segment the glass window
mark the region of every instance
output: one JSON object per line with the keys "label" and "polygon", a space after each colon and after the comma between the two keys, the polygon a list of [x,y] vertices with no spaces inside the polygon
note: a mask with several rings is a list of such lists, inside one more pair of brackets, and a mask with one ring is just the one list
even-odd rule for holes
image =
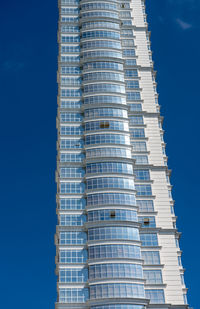
{"label": "glass window", "polygon": [[136,152],[143,152],[147,151],[146,142],[133,142],[131,143],[133,147],[133,151]]}
{"label": "glass window", "polygon": [[64,210],[71,209],[75,209],[79,210],[80,209],[84,209],[86,204],[86,200],[82,198],[62,198],[59,200],[60,208],[60,209]]}
{"label": "glass window", "polygon": [[160,258],[159,251],[143,251],[142,254],[142,259],[144,260],[144,264],[147,265],[159,265],[160,263]]}
{"label": "glass window", "polygon": [[81,269],[71,268],[69,269],[60,269],[59,272],[59,282],[62,283],[82,283],[87,281],[88,279],[88,270],[86,269]]}
{"label": "glass window", "polygon": [[142,244],[142,246],[158,246],[158,243],[157,234],[150,234],[142,233],[141,232],[140,237]]}
{"label": "glass window", "polygon": [[59,202],[60,206],[60,209],[63,210],[67,210],[74,209],[79,210],[84,209],[86,204],[86,200],[83,198],[60,198]]}
{"label": "glass window", "polygon": [[123,65],[119,63],[115,62],[102,61],[98,61],[96,62],[92,62],[84,63],[83,66],[83,70],[92,69],[110,69],[123,71]]}
{"label": "glass window", "polygon": [[[137,65],[136,60],[137,59],[125,59],[125,65],[128,66],[136,66]],[[135,99],[138,100],[138,99],[139,98]],[[130,97],[130,94],[129,95]]]}
{"label": "glass window", "polygon": [[120,29],[119,26],[119,24],[117,23],[102,21],[92,21],[90,22],[84,22],[82,25],[82,29],[93,28],[93,29],[96,28],[111,28]]}
{"label": "glass window", "polygon": [[60,114],[60,121],[63,122],[79,122],[83,120],[83,118],[82,114],[78,113],[62,112]]}
{"label": "glass window", "polygon": [[125,304],[111,304],[113,305],[108,305],[96,306],[92,306],[91,309],[145,309],[143,305],[139,305]]}
{"label": "glass window", "polygon": [[155,289],[153,290],[145,290],[146,298],[150,299],[150,303],[153,304],[161,304],[165,303],[164,292],[164,290],[160,289],[159,290]]}
{"label": "glass window", "polygon": [[100,163],[91,163],[86,165],[86,172],[89,173],[120,173],[133,174],[133,168],[132,164],[112,162],[104,162]]}
{"label": "glass window", "polygon": [[113,84],[99,83],[101,84],[93,84],[85,85],[84,88],[84,93],[103,92],[114,92],[125,93],[125,87],[121,85]]}
{"label": "glass window", "polygon": [[72,5],[78,5],[79,3],[79,1],[77,0],[61,0],[61,4]]}
{"label": "glass window", "polygon": [[133,37],[133,30],[131,29],[122,29],[121,32],[121,36],[124,37]]}
{"label": "glass window", "polygon": [[70,135],[82,135],[83,133],[83,128],[82,126],[76,127],[78,126],[60,126],[60,134],[65,136]]}
{"label": "glass window", "polygon": [[89,58],[96,58],[100,57],[104,58],[108,57],[109,58],[120,58],[120,59],[122,58],[122,54],[121,52],[117,52],[106,50],[95,50],[97,51],[92,51],[84,52],[81,57],[84,59]]}
{"label": "glass window", "polygon": [[102,121],[98,121],[86,122],[85,125],[85,131],[102,130],[106,130],[123,131],[128,131],[128,122],[122,121],[121,121],[103,120]]}
{"label": "glass window", "polygon": [[63,182],[61,183],[60,184],[60,192],[61,194],[70,193],[84,193],[85,189],[85,187],[84,183],[80,183],[74,182],[76,183],[70,182]]}
{"label": "glass window", "polygon": [[66,23],[78,23],[79,19],[78,17],[71,17],[61,16],[61,22]]}
{"label": "glass window", "polygon": [[134,173],[136,177],[136,180],[150,180],[150,174],[148,169],[134,169]]}
{"label": "glass window", "polygon": [[117,117],[126,118],[128,117],[127,110],[114,108],[106,108],[106,107],[104,108],[86,109],[85,112],[85,118],[105,117]]}
{"label": "glass window", "polygon": [[131,158],[131,151],[129,149],[117,148],[111,148],[105,147],[107,148],[95,148],[86,150],[86,156],[87,158],[98,157],[102,158],[103,157],[110,157]]}
{"label": "glass window", "polygon": [[77,167],[69,167],[71,168],[67,167],[65,167],[60,168],[60,177],[63,178],[82,178],[84,176],[85,172],[83,168]]}
{"label": "glass window", "polygon": [[85,263],[87,260],[87,250],[60,250],[59,255],[59,262],[62,263]]}
{"label": "glass window", "polygon": [[155,217],[151,216],[146,217],[148,216],[143,217],[145,216],[141,217],[141,216],[137,219],[139,219],[139,223],[141,223],[143,229],[144,228],[152,228],[156,227]]}
{"label": "glass window", "polygon": [[178,262],[179,266],[183,267],[182,266],[182,263],[181,256],[178,256]]}
{"label": "glass window", "polygon": [[135,164],[138,165],[143,165],[144,163],[144,165],[148,164],[148,157],[144,155],[145,156],[141,155],[135,155],[134,154],[133,159],[136,160]]}
{"label": "glass window", "polygon": [[144,270],[144,279],[146,279],[146,284],[161,284],[163,283],[162,278],[162,274],[161,270]]}
{"label": "glass window", "polygon": [[122,209],[100,209],[102,210],[88,211],[88,214],[87,219],[88,217],[88,222],[99,221],[109,220],[126,221],[133,221],[137,222],[138,220],[137,215],[137,211],[128,210]]}
{"label": "glass window", "polygon": [[81,78],[79,77],[69,77],[71,78],[65,77],[61,77],[61,82],[60,80],[61,85],[72,86],[77,86],[81,85]]}
{"label": "glass window", "polygon": [[62,44],[61,49],[61,53],[79,53],[80,51],[80,47],[78,46],[64,46],[66,45],[63,46]]}
{"label": "glass window", "polygon": [[78,15],[79,13],[79,9],[77,8],[71,8],[61,7],[61,15]]}
{"label": "glass window", "polygon": [[86,288],[60,288],[59,291],[59,303],[85,303],[88,299],[88,289]]}
{"label": "glass window", "polygon": [[130,124],[133,125],[143,125],[144,124],[143,120],[143,116],[137,116],[139,115],[135,116],[131,116],[129,117],[130,119]]}
{"label": "glass window", "polygon": [[126,57],[134,57],[135,55],[135,49],[124,49],[123,52],[123,56]]}
{"label": "glass window", "polygon": [[60,162],[64,163],[67,162],[83,162],[83,161],[85,157],[86,156],[82,153],[60,153]]}
{"label": "glass window", "polygon": [[81,71],[79,66],[61,66],[61,74],[81,74]]}
{"label": "glass window", "polygon": [[[140,92],[127,92],[127,100],[131,101],[133,101],[131,100],[136,101],[141,99],[140,94]],[[142,117],[141,115],[140,117]]]}
{"label": "glass window", "polygon": [[130,7],[130,3],[121,3],[120,6],[120,8],[125,9],[131,8]]}
{"label": "glass window", "polygon": [[118,73],[106,72],[96,72],[92,73],[88,73],[83,75],[83,79],[84,81],[97,80],[104,80],[102,81],[109,80],[113,80],[120,81],[124,82],[124,78],[123,74]]}
{"label": "glass window", "polygon": [[87,49],[101,48],[105,48],[106,46],[106,48],[121,49],[121,45],[120,42],[116,41],[110,41],[104,40],[100,39],[102,40],[98,40],[82,42],[82,50]]}
{"label": "glass window", "polygon": [[144,138],[145,136],[145,134],[144,129],[134,128],[135,129],[131,128],[130,129],[130,134],[131,138]]}
{"label": "glass window", "polygon": [[[79,245],[81,244],[85,244],[87,240],[87,234],[85,232],[75,231],[66,231],[64,232],[60,232],[59,237],[59,244],[62,245],[75,244]],[[68,255],[65,255],[63,252],[62,256],[63,258]],[[65,250],[64,252],[66,252]],[[62,260],[63,262],[63,259]]]}
{"label": "glass window", "polygon": [[61,89],[61,97],[81,97],[82,95],[82,91],[79,89]]}
{"label": "glass window", "polygon": [[87,206],[100,205],[108,204],[111,205],[135,205],[135,197],[133,194],[121,193],[99,193],[97,194],[91,194],[87,195]]}
{"label": "glass window", "polygon": [[80,57],[78,56],[61,56],[61,62],[80,62]]}
{"label": "glass window", "polygon": [[135,240],[139,240],[139,233],[137,228],[127,227],[122,227],[119,226],[115,227],[109,227],[93,228],[89,228],[88,233],[88,240],[90,241],[95,240],[114,239],[122,239]]}
{"label": "glass window", "polygon": [[116,4],[112,4],[104,2],[100,2],[94,3],[91,2],[91,3],[82,4],[81,7],[82,10],[95,10],[99,9],[116,10],[118,9]]}
{"label": "glass window", "polygon": [[188,304],[187,298],[187,294],[183,294],[184,302],[184,304]]}
{"label": "glass window", "polygon": [[122,25],[127,26],[132,25],[132,21],[130,20],[123,20]]}
{"label": "glass window", "polygon": [[137,196],[152,196],[152,194],[151,185],[135,185],[135,188],[137,192]]}
{"label": "glass window", "polygon": [[83,148],[83,140],[81,139],[61,139],[60,142],[60,149],[78,149]]}
{"label": "glass window", "polygon": [[61,38],[61,43],[79,43],[80,41],[80,36],[76,35],[77,36],[70,36],[62,35]]}
{"label": "glass window", "polygon": [[125,18],[123,17],[127,18],[131,18],[131,14],[130,11],[121,11],[119,14],[120,18]]}
{"label": "glass window", "polygon": [[87,182],[86,186],[88,190],[96,189],[111,188],[127,189],[134,190],[134,183],[133,179],[117,177],[105,177],[103,178],[96,178],[88,179]]}
{"label": "glass window", "polygon": [[140,284],[119,283],[108,283],[110,284],[105,284],[91,285],[90,288],[90,299],[103,298],[114,298],[119,297],[119,295],[123,298],[127,297],[128,298],[132,298],[133,296],[137,298],[144,298],[144,286]]}
{"label": "glass window", "polygon": [[131,89],[139,89],[139,81],[135,80],[131,80],[133,81],[127,81],[126,84],[126,88]]}
{"label": "glass window", "polygon": [[61,56],[61,62],[80,62],[80,57],[78,56]]}
{"label": "glass window", "polygon": [[182,285],[185,285],[184,276],[183,274],[179,275],[181,276],[181,281]]}
{"label": "glass window", "polygon": [[139,206],[139,212],[153,212],[154,210],[154,205],[152,200],[137,200],[137,203],[136,201],[138,208]]}
{"label": "glass window", "polygon": [[101,11],[95,11],[93,12],[83,12],[82,14],[82,18],[97,17],[106,17],[113,18],[118,20],[119,19],[118,14],[117,12],[113,12]]}
{"label": "glass window", "polygon": [[60,107],[62,108],[73,109],[77,109],[81,108],[82,102],[80,101],[75,101],[61,100],[60,103]]}
{"label": "glass window", "polygon": [[67,32],[67,33],[70,32],[75,33],[79,33],[80,31],[78,26],[70,26],[62,25],[61,27],[61,31],[62,33]]}
{"label": "glass window", "polygon": [[115,144],[130,145],[130,140],[129,136],[117,134],[95,134],[93,135],[87,135],[85,139],[85,143],[86,145],[99,144]]}
{"label": "glass window", "polygon": [[[134,47],[135,46],[134,41],[133,39],[122,39],[122,46],[125,47]],[[136,60],[134,58],[134,60],[136,64]]]}
{"label": "glass window", "polygon": [[82,33],[82,37],[83,39],[86,38],[107,38],[116,39],[120,39],[120,33],[118,32],[103,30],[98,30],[94,31],[86,31]]}
{"label": "glass window", "polygon": [[91,104],[108,103],[125,104],[126,104],[126,99],[123,97],[117,96],[105,95],[101,95],[99,96],[91,96],[84,98],[84,104]]}
{"label": "glass window", "polygon": [[137,278],[141,278],[142,280],[143,276],[142,265],[132,264],[113,263],[115,264],[108,263],[110,264],[103,264],[91,265],[89,268],[89,278],[91,279],[110,278],[132,278],[130,279]]}
{"label": "glass window", "polygon": [[82,226],[86,221],[86,216],[84,215],[77,215],[61,214],[60,216],[59,225],[62,226]]}
{"label": "glass window", "polygon": [[131,103],[128,104],[130,108],[130,111],[142,111],[142,105],[139,103],[132,103],[130,104]]}
{"label": "glass window", "polygon": [[114,244],[110,245],[105,245],[89,246],[88,252],[89,256],[89,259],[93,259],[118,258],[128,258],[139,259],[141,258],[140,247],[138,246],[117,244]]}
{"label": "glass window", "polygon": [[125,72],[125,76],[128,77],[138,77],[138,71],[135,69],[129,70],[131,69],[127,70],[126,68]]}

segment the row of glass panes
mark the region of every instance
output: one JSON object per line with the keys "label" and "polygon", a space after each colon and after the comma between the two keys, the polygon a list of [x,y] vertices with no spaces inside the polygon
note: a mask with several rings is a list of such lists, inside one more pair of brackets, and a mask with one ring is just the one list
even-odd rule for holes
{"label": "row of glass panes", "polygon": [[[160,265],[160,258],[159,251],[143,251],[141,256],[140,247],[135,245],[117,244],[109,244],[107,245],[101,245],[89,246],[88,251],[84,249],[61,249],[59,253],[59,263],[84,263],[88,259],[101,259],[120,258],[139,259],[143,259],[145,265]],[[86,233],[82,232],[60,232],[60,238],[59,243],[62,245],[81,244],[85,244],[87,240]],[[158,245],[152,245],[156,242],[153,242],[151,246],[156,246]]]}
{"label": "row of glass panes", "polygon": [[[88,190],[108,188],[108,189],[112,188],[119,189],[125,189],[134,190],[134,188],[137,192],[137,196],[152,196],[152,194],[151,185],[146,185],[142,184],[134,186],[134,182],[132,179],[118,178],[113,178],[108,178],[91,179],[87,181],[87,188]],[[72,193],[84,193],[85,191],[85,184],[80,182],[61,182],[60,185],[60,192],[61,194]]]}
{"label": "row of glass panes", "polygon": [[[138,222],[137,213],[136,211],[128,210],[112,209],[110,210],[106,209],[102,209],[104,210],[89,211],[87,216],[87,220],[88,222],[101,221],[114,221],[112,220],[121,221],[125,221]],[[59,221],[59,225],[64,226],[82,226],[86,221],[86,216],[84,215],[76,215],[62,214],[58,217],[60,217]],[[148,228],[152,228],[156,227],[155,219],[156,218],[152,216],[148,217],[147,216],[143,217],[139,217],[139,221],[142,225],[142,227]]]}
{"label": "row of glass panes", "polygon": [[64,283],[80,283],[87,282],[88,278],[90,279],[111,278],[138,278],[142,279],[144,273],[144,279],[146,279],[146,284],[162,284],[162,274],[161,270],[143,270],[142,265],[122,263],[111,263],[107,264],[101,264],[91,265],[89,268],[89,277],[87,269],[61,269],[59,272],[59,282]]}

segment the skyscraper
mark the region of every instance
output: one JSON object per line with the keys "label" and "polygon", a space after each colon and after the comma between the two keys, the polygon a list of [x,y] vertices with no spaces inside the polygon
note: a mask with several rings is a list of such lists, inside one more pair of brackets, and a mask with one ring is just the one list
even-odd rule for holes
{"label": "skyscraper", "polygon": [[58,152],[57,175],[57,205],[58,225],[55,239],[57,250],[56,258],[58,281],[58,296],[56,308],[127,309],[188,309],[184,273],[181,261],[181,251],[179,247],[179,234],[176,228],[176,217],[174,211],[174,203],[171,193],[170,172],[167,166],[167,160],[157,93],[151,51],[149,34],[146,19],[144,0],[59,0],[59,25],[58,40],[59,44],[58,73],[58,115],[57,119],[58,139],[57,148]]}

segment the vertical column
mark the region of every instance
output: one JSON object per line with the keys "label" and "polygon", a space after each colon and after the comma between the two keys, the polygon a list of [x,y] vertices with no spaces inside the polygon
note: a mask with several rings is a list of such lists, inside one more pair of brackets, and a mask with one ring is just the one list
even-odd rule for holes
{"label": "vertical column", "polygon": [[88,282],[89,290],[89,306],[93,309],[125,308],[138,309],[143,309],[146,302],[144,292],[144,283],[140,247],[139,228],[135,195],[135,190],[128,118],[125,88],[124,71],[124,63],[121,42],[121,23],[119,19],[119,6],[117,1],[98,1],[81,0],[81,53],[84,119],[84,128],[86,160],[86,205],[87,221],[85,225],[88,235],[88,260],[89,278]]}
{"label": "vertical column", "polygon": [[[140,101],[130,101],[131,107],[129,116],[131,123],[131,136],[134,149],[133,155],[136,160],[136,164],[134,172],[136,176],[137,202],[139,209],[139,220],[142,225],[141,233],[142,247],[142,256],[144,260],[144,276],[146,280],[145,289],[146,293],[146,297],[150,299],[151,307],[155,304],[170,304],[169,307],[178,305],[182,308],[187,308],[185,296],[186,291],[183,279],[183,273],[180,262],[180,251],[178,243],[179,234],[176,228],[176,218],[174,214],[173,201],[171,194],[171,187],[169,178],[170,172],[167,166],[167,158],[165,152],[165,146],[162,127],[162,119],[158,102],[158,96],[156,88],[155,73],[153,70],[153,65],[149,34],[144,1],[140,0],[135,0],[131,2],[131,11],[133,24],[136,60],[137,64],[136,68],[138,72],[139,89],[140,95]],[[130,90],[130,83],[128,83],[127,95]],[[136,109],[140,103],[140,109]],[[165,307],[160,305],[159,309]]]}
{"label": "vertical column", "polygon": [[57,208],[58,222],[56,238],[57,252],[56,261],[57,265],[56,270],[58,277],[58,285],[57,283],[58,297],[57,308],[70,308],[76,304],[76,308],[83,308],[84,305],[88,298],[88,290],[86,284],[88,277],[88,271],[86,266],[87,258],[87,251],[86,247],[87,237],[84,227],[86,220],[86,216],[84,212],[86,203],[84,198],[85,188],[84,177],[85,173],[84,164],[84,140],[83,136],[84,130],[83,126],[82,99],[80,57],[80,41],[79,18],[79,0],[61,0],[59,3],[59,28],[58,37],[59,47],[58,70],[58,113],[57,122],[58,136],[57,179],[58,190],[57,199]]}

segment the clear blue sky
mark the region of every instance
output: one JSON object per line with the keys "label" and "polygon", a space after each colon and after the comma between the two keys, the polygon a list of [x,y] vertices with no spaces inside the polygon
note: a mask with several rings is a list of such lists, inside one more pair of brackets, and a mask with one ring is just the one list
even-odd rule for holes
{"label": "clear blue sky", "polygon": [[[0,2],[0,23],[1,35],[0,58],[0,85],[1,118],[0,125],[1,150],[0,154],[1,162],[1,223],[0,227],[1,243],[1,274],[0,287],[2,308],[39,309],[53,309],[56,298],[56,279],[54,273],[55,250],[54,237],[56,221],[55,210],[56,185],[54,179],[56,164],[56,101],[57,90],[56,81],[57,57],[57,0],[51,0],[17,0]],[[174,186],[173,196],[176,201],[175,210],[178,217],[178,229],[183,232],[181,243],[183,251],[183,265],[187,269],[185,277],[189,290],[188,297],[191,306],[198,308],[199,298],[199,285],[200,270],[196,266],[199,262],[199,224],[200,212],[198,195],[200,182],[199,173],[199,111],[199,77],[200,65],[199,61],[200,47],[200,0],[147,0],[147,7],[149,28],[152,32],[151,38],[159,91],[160,95],[161,114],[165,117],[164,126],[169,166],[173,171],[171,182]]]}

